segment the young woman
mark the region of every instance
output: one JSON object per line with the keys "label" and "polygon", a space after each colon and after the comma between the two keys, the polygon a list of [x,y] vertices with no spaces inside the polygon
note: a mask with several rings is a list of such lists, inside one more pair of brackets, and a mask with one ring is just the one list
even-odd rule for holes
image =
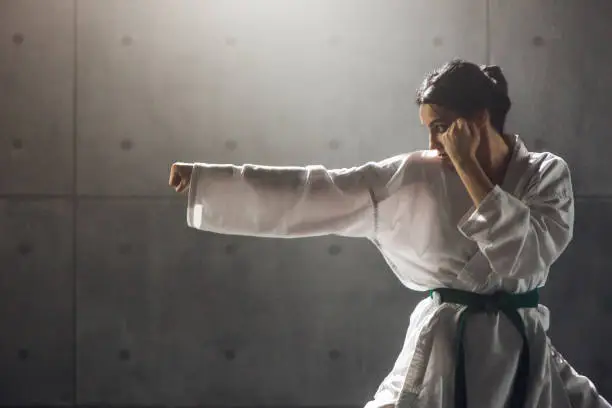
{"label": "young woman", "polygon": [[416,94],[421,122],[429,129],[431,150],[412,152],[349,169],[330,170],[321,166],[281,167],[174,163],[171,170],[170,185],[180,192],[188,190],[187,222],[190,227],[218,233],[267,237],[291,238],[331,234],[367,238],[376,245],[395,274],[407,288],[429,292],[413,312],[403,348],[391,371],[366,407],[533,408],[610,407],[587,378],[576,373],[553,347],[547,335],[548,309],[538,303],[538,289],[545,284],[550,268],[573,238],[574,202],[570,172],[564,160],[550,153],[530,153],[518,136],[504,134],[504,122],[510,107],[506,82],[499,67],[481,67],[462,60],[453,60],[427,76]]}

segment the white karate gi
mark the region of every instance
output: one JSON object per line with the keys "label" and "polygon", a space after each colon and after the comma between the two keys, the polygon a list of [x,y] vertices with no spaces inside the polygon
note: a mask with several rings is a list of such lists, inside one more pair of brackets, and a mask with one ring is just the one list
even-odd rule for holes
{"label": "white karate gi", "polygon": [[[522,292],[544,286],[551,265],[572,239],[574,216],[574,201],[569,168],[562,159],[552,154],[529,152],[518,136],[507,137],[512,146],[512,157],[504,180],[476,209],[458,175],[443,165],[431,151],[418,151],[348,169],[329,170],[321,166],[281,167],[196,164],[193,171],[188,201],[187,219],[189,227],[225,234],[291,238],[331,234],[367,238],[377,246],[400,281],[408,288],[421,291],[444,287],[483,293],[499,291]],[[404,345],[394,366],[366,408],[378,408],[388,405],[403,407],[453,407],[456,322],[464,306],[440,302],[434,295],[421,301],[412,314]],[[481,313],[470,317],[466,327],[465,343],[468,402],[470,407],[503,408],[508,398],[522,343],[520,335],[503,314]],[[536,308],[518,310],[525,323],[531,354],[530,377],[526,408],[610,407],[587,378],[578,374],[551,345],[546,333],[549,322],[548,309],[541,305]]]}

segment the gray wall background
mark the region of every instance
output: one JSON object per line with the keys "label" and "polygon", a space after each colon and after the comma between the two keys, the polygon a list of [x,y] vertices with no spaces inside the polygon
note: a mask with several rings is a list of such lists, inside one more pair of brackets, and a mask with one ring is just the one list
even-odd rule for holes
{"label": "gray wall background", "polygon": [[611,125],[612,2],[605,0],[254,0],[0,0],[0,267],[0,405],[342,405],[360,405],[370,398],[398,354],[412,308],[424,296],[401,288],[373,247],[364,241],[333,237],[287,241],[216,236],[186,229],[184,200],[166,187],[169,165],[176,160],[240,163],[352,165],[427,146],[427,134],[418,121],[413,92],[426,72],[456,55],[480,63],[499,63],[506,71],[514,104],[507,129],[521,134],[532,150],[550,150],[563,156],[571,164],[578,199],[575,241],[553,269],[543,299],[552,311],[551,339],[577,369],[595,381],[604,395],[612,398],[612,340],[610,291],[612,258],[607,241],[612,224]]}

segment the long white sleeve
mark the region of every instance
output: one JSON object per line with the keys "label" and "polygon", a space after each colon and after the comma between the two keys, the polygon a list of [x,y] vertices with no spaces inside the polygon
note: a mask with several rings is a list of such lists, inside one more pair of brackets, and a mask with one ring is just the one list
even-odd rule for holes
{"label": "long white sleeve", "polygon": [[547,271],[553,262],[560,256],[571,240],[573,234],[574,212],[574,200],[569,168],[561,158],[550,155],[533,177],[522,200],[496,186],[478,207],[467,213],[459,224],[460,231],[467,237],[475,241],[490,263],[494,272],[505,277],[516,278],[527,278],[539,271]]}
{"label": "long white sleeve", "polygon": [[390,158],[380,162],[371,162],[359,167],[329,170],[321,166],[291,167],[279,167],[248,165],[219,165],[198,163],[194,165],[188,200],[187,222],[190,227],[223,234],[290,238],[336,234],[344,236],[369,237],[375,232],[375,202],[386,195],[389,187],[396,179],[401,178],[410,154]]}

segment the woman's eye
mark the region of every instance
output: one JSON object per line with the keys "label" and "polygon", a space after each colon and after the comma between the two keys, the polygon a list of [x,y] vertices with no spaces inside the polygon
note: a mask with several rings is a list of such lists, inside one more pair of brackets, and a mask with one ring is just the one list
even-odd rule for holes
{"label": "woman's eye", "polygon": [[444,133],[448,128],[448,126],[442,125],[436,125],[435,128],[436,132],[440,133]]}

